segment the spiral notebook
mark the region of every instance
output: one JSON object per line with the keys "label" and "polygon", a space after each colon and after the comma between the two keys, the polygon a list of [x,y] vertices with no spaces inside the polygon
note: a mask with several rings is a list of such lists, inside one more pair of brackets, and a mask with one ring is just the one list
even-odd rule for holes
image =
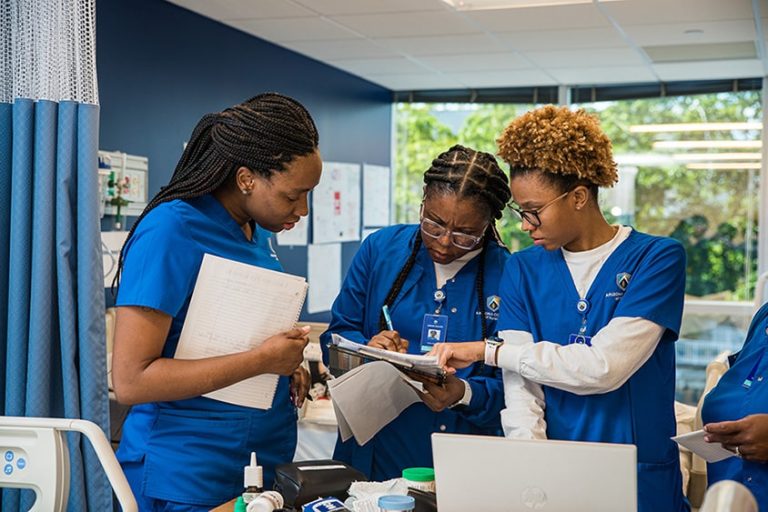
{"label": "spiral notebook", "polygon": [[[186,318],[175,354],[176,359],[197,359],[224,355],[248,350],[257,347],[266,339],[276,334],[292,329],[298,320],[305,299],[308,286],[304,278],[205,254],[197,279]],[[278,382],[279,375],[266,374],[250,378],[222,389],[203,395],[210,398],[238,405],[262,409],[271,408]]]}

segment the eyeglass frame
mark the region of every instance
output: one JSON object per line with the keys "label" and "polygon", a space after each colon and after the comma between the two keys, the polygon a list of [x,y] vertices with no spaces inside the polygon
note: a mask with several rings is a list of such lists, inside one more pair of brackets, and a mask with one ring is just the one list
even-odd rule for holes
{"label": "eyeglass frame", "polygon": [[542,222],[540,216],[541,212],[556,202],[565,197],[576,189],[571,189],[556,197],[539,208],[526,210],[521,208],[515,207],[513,203],[511,202],[506,205],[509,208],[519,217],[521,221],[526,221],[532,226],[537,228],[541,226]]}
{"label": "eyeglass frame", "polygon": [[[482,230],[483,234],[478,236],[458,231],[451,230],[437,222],[424,216],[424,206],[422,202],[420,213],[420,220],[419,227],[421,232],[432,239],[438,240],[444,236],[449,235],[449,239],[452,245],[463,250],[471,250],[477,247],[485,236],[485,232],[489,226],[489,222],[485,224]],[[464,236],[470,239],[474,240],[474,242],[471,246],[467,247],[457,244],[454,239],[455,234],[456,235]],[[440,235],[435,235],[424,230],[424,223],[430,224],[443,230]]]}

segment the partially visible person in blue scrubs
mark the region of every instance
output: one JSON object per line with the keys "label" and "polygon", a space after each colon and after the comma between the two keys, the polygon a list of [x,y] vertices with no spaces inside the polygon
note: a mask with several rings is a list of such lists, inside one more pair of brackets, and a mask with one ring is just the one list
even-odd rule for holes
{"label": "partially visible person in blue scrubs", "polygon": [[[619,179],[610,144],[597,119],[582,110],[576,111],[550,105],[529,112],[511,122],[498,140],[501,157],[509,163],[513,209],[534,245],[511,256],[500,285],[501,311],[497,327],[504,344],[482,343],[448,344],[434,350],[453,368],[480,361],[503,368],[506,408],[502,413],[502,423],[507,437],[624,443],[637,445],[639,512],[677,512],[689,509],[682,493],[678,448],[669,438],[674,435],[675,346],[680,330],[685,284],[685,255],[682,246],[672,239],[644,234],[628,226],[609,224],[602,214],[598,201],[598,187],[611,186]],[[574,478],[590,478],[587,473]]]}
{"label": "partially visible person in blue scrubs", "polygon": [[[498,286],[504,264],[510,254],[499,239],[495,225],[510,197],[507,178],[492,155],[461,146],[454,146],[437,157],[424,175],[424,194],[419,225],[393,225],[367,237],[355,257],[332,309],[331,323],[321,339],[324,351],[334,332],[349,339],[387,350],[420,354],[428,352],[434,344],[448,339],[457,341],[484,338],[495,333],[499,309]],[[401,476],[402,469],[409,467],[432,467],[431,433],[446,432],[500,435],[499,412],[503,406],[503,387],[498,369],[475,364],[450,377],[443,387],[427,382],[423,401],[412,405],[362,447],[352,438],[346,442],[338,441],[333,458],[349,463],[372,479],[379,481]],[[389,308],[393,330],[389,329],[382,308],[385,304]]]}
{"label": "partially visible person in blue scrubs", "polygon": [[[125,422],[117,455],[141,510],[203,511],[230,500],[242,491],[243,466],[248,464],[251,451],[255,451],[264,470],[265,486],[271,489],[275,465],[292,461],[296,445],[296,410],[306,393],[309,380],[305,370],[299,368],[308,338],[305,329],[295,329],[266,339],[258,348],[230,355],[194,360],[173,359],[203,257],[209,254],[274,270],[283,270],[270,244],[271,233],[292,228],[308,211],[307,195],[320,180],[322,164],[318,148],[318,133],[309,112],[293,98],[267,92],[221,112],[205,115],[197,124],[168,185],[155,196],[134,225],[121,252],[113,364],[113,385],[118,402],[134,405]],[[258,411],[200,396],[262,373],[281,375],[271,409]],[[290,397],[291,387],[298,400],[293,404]]]}
{"label": "partially visible person in blue scrubs", "polygon": [[702,417],[707,441],[719,443],[739,455],[720,462],[708,464],[707,473],[709,485],[721,480],[735,480],[745,485],[757,499],[759,510],[768,510],[768,386],[768,358],[765,353],[768,346],[768,303],[754,315],[743,349],[731,358],[731,367],[722,377],[716,386],[706,395],[702,409]]}

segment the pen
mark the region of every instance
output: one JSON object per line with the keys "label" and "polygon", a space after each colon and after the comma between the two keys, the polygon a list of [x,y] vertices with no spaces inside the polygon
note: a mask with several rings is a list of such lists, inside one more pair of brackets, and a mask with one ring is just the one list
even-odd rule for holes
{"label": "pen", "polygon": [[382,306],[382,311],[388,330],[394,330],[391,318],[389,311],[388,304],[387,306],[386,304]]}

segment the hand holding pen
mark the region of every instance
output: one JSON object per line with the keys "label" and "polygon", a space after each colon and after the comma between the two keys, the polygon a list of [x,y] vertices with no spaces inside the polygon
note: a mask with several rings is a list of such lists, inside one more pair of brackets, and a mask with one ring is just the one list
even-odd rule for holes
{"label": "hand holding pen", "polygon": [[388,330],[385,330],[372,337],[368,343],[368,346],[376,347],[386,350],[403,353],[407,353],[408,349],[408,340],[401,338],[398,332],[394,330],[388,307],[384,304],[382,311]]}

